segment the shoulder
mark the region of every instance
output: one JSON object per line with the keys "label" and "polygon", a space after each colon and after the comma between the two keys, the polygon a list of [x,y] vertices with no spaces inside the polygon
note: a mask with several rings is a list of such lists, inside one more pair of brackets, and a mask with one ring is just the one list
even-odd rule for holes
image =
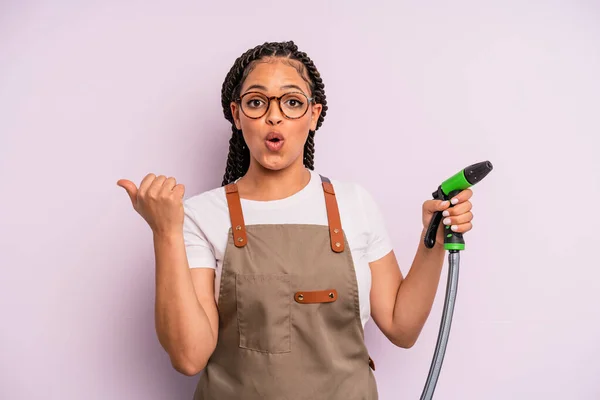
{"label": "shoulder", "polygon": [[185,215],[200,224],[202,222],[215,222],[215,219],[222,219],[223,217],[228,215],[228,210],[224,187],[219,187],[192,195],[183,201]]}
{"label": "shoulder", "polygon": [[202,209],[206,207],[213,207],[225,202],[226,202],[225,191],[225,187],[219,187],[198,193],[191,196],[184,200],[184,207],[192,209]]}
{"label": "shoulder", "polygon": [[355,181],[330,178],[330,180],[334,188],[338,201],[343,203],[362,208],[369,207],[373,201],[373,197],[363,184]]}
{"label": "shoulder", "polygon": [[342,216],[346,215],[346,220],[351,219],[361,224],[361,229],[367,230],[371,230],[379,224],[383,223],[382,211],[378,202],[375,197],[365,185],[356,181],[342,180],[330,178],[332,184],[334,188]]}
{"label": "shoulder", "polygon": [[339,208],[341,217],[347,227],[349,222],[360,227],[363,231],[368,225],[368,220],[374,206],[376,206],[371,195],[362,183],[355,181],[335,178],[324,175],[329,179],[334,189],[336,198]]}

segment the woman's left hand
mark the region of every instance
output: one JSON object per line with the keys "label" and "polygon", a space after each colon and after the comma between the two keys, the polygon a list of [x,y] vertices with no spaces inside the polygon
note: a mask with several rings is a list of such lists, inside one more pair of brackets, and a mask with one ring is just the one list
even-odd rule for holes
{"label": "woman's left hand", "polygon": [[427,229],[434,213],[438,211],[443,211],[443,218],[436,236],[436,243],[443,244],[445,235],[444,231],[446,225],[450,225],[453,232],[464,233],[472,230],[472,223],[473,215],[471,211],[472,205],[469,199],[472,197],[473,193],[471,189],[465,189],[451,199],[453,208],[448,201],[434,200],[426,200],[423,204],[423,221],[424,229]]}

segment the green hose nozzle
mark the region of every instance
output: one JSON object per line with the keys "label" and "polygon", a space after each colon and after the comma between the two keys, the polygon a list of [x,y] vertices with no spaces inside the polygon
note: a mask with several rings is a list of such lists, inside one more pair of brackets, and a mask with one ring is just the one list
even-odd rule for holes
{"label": "green hose nozzle", "polygon": [[[486,161],[470,165],[444,181],[432,195],[435,200],[449,200],[465,189],[469,188],[483,179],[493,168],[490,161]],[[445,226],[444,249],[452,251],[458,251],[466,249],[463,234],[451,231],[450,226]],[[424,240],[426,247],[431,248],[435,245],[436,239],[436,235],[442,216],[442,212],[438,211],[434,215],[427,230]]]}

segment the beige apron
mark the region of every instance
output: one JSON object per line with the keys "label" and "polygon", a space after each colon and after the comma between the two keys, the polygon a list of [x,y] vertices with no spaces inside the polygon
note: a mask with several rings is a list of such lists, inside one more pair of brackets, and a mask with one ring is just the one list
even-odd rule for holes
{"label": "beige apron", "polygon": [[194,400],[236,400],[241,399],[290,400],[376,400],[378,396],[372,363],[365,346],[363,329],[360,317],[357,281],[350,249],[342,229],[338,207],[333,186],[327,178],[322,177],[329,226],[293,224],[245,225],[237,186],[234,182],[225,187],[232,227],[224,256],[218,303],[219,321],[218,343],[201,377],[195,392]]}

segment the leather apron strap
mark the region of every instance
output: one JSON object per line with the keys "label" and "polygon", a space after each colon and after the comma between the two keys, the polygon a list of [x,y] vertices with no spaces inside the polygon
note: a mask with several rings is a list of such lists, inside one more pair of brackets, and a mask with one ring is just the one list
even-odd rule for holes
{"label": "leather apron strap", "polygon": [[[323,190],[324,192],[327,215],[330,235],[331,249],[335,252],[339,253],[344,251],[344,238],[339,210],[334,188],[330,181],[327,177],[321,176]],[[231,183],[225,186],[226,197],[228,205],[234,241],[236,247],[243,247],[247,244],[246,226],[245,228],[243,213],[238,189],[236,183]]]}
{"label": "leather apron strap", "polygon": [[334,252],[342,252],[344,249],[344,239],[338,205],[333,186],[328,178],[321,176],[322,184],[324,192],[331,240],[331,247]]}
{"label": "leather apron strap", "polygon": [[238,189],[236,183],[232,183],[225,186],[225,190],[233,232],[234,243],[236,247],[242,247],[246,245],[247,241],[246,229]]}

